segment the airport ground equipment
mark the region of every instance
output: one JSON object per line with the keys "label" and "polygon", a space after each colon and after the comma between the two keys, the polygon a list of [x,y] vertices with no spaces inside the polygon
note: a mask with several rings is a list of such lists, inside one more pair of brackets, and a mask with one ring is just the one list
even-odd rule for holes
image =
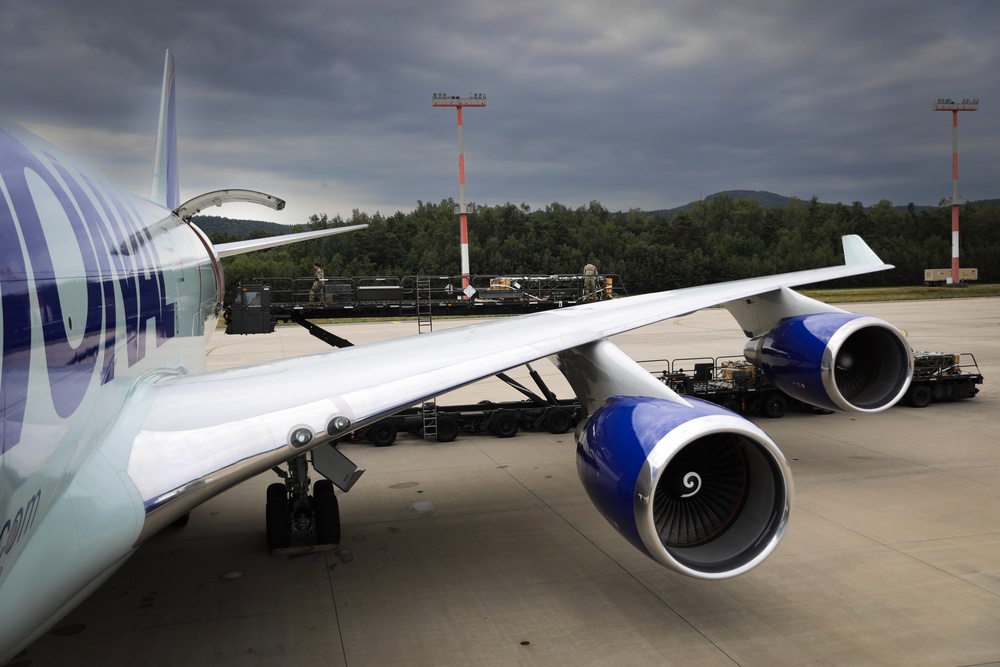
{"label": "airport ground equipment", "polygon": [[982,384],[983,378],[973,353],[962,353],[914,352],[914,371],[911,384],[904,398],[907,404],[914,407],[925,407],[933,400],[954,400],[974,397],[979,390],[977,385]]}
{"label": "airport ground equipment", "polygon": [[741,356],[646,360],[638,362],[645,367],[667,364],[665,369],[651,371],[659,380],[679,394],[701,398],[743,415],[759,415],[771,418],[782,418],[790,407],[801,410],[827,412],[791,397],[772,385],[762,372]]}
{"label": "airport ground equipment", "polygon": [[[534,391],[502,372],[496,376],[525,396],[525,400],[439,406],[435,400],[429,400],[347,434],[343,439],[382,447],[392,445],[400,432],[443,443],[452,441],[461,433],[489,433],[501,438],[513,437],[521,430],[545,430],[557,435],[572,430],[585,415],[579,401],[558,399],[533,368],[526,366],[538,389]],[[363,473],[332,444],[312,451],[313,468],[323,476],[311,489],[306,455],[289,460],[287,470],[273,469],[284,480],[268,487],[266,514],[268,548],[273,552],[295,545],[330,545],[340,541],[339,503],[333,491],[334,484],[346,492]],[[820,413],[831,412],[795,398],[775,387],[761,370],[741,356],[643,360],[638,363],[676,393],[708,401],[737,414],[782,418],[789,409]],[[972,353],[949,354],[932,352],[915,352],[913,378],[904,399],[909,406],[926,407],[931,401],[970,398],[976,395],[983,378]],[[272,316],[267,312],[271,297],[270,285],[241,286],[229,321],[246,333],[267,333],[273,331]],[[288,319],[306,328],[313,335],[334,347],[349,347],[352,343],[306,319],[310,310],[291,310]],[[417,316],[421,329],[432,330],[429,281],[422,281]],[[384,285],[382,295],[390,293],[395,285]]]}
{"label": "airport ground equipment", "polygon": [[[761,371],[740,356],[717,357],[647,360],[638,362],[648,368],[666,363],[666,369],[651,371],[662,382],[679,394],[690,395],[710,401],[740,414],[781,418],[789,408],[812,412],[828,412],[792,397],[773,386]],[[914,356],[914,370],[910,386],[904,398],[907,404],[914,407],[925,407],[932,401],[956,400],[974,397],[979,391],[977,386],[984,381],[973,353],[944,353],[915,351]]]}
{"label": "airport ground equipment", "polygon": [[269,333],[277,322],[354,317],[417,317],[421,321],[429,321],[429,314],[474,316],[504,314],[523,314],[567,307],[586,302],[605,300],[628,295],[623,283],[617,274],[601,274],[597,290],[587,291],[583,274],[552,274],[548,275],[474,275],[470,279],[474,293],[467,299],[461,290],[462,276],[366,276],[325,278],[322,299],[317,299],[309,292],[315,277],[277,277],[257,278],[239,287],[234,301],[225,313],[227,334],[246,334]]}
{"label": "airport ground equipment", "polygon": [[[947,284],[953,284],[953,277],[951,269],[925,269],[924,274],[924,284],[930,286],[941,286]],[[959,285],[965,285],[970,282],[978,281],[978,268],[960,268],[958,273]]]}
{"label": "airport ground equipment", "polygon": [[[558,434],[572,429],[584,415],[578,401],[557,399],[539,378],[535,378],[542,395],[538,395],[501,373],[500,378],[526,395],[528,400],[496,402],[486,401],[470,405],[440,405],[429,403],[410,408],[350,435],[352,441],[384,446],[392,445],[400,432],[443,442],[453,441],[460,433],[491,433],[499,437],[512,437],[520,430],[544,430]],[[826,415],[832,411],[811,405],[788,395],[772,385],[761,371],[740,356],[644,360],[638,363],[651,370],[651,374],[677,393],[706,400],[742,415],[781,418],[790,410]],[[947,401],[974,397],[983,379],[972,353],[946,354],[931,352],[914,352],[915,367],[911,386],[904,400],[909,406],[924,407],[932,401]],[[425,431],[428,410],[434,410],[437,421],[437,431],[429,436]],[[538,374],[528,366],[533,379]]]}
{"label": "airport ground equipment", "polygon": [[[451,442],[461,433],[489,433],[501,438],[513,437],[521,430],[544,430],[554,434],[564,433],[572,429],[583,416],[581,405],[575,400],[557,398],[534,369],[527,365],[530,375],[540,390],[538,394],[503,372],[495,376],[526,396],[526,400],[497,402],[489,401],[463,405],[442,405],[430,402],[401,411],[372,425],[354,432],[348,437],[353,441],[367,441],[376,446],[388,446],[395,442],[397,434],[403,432],[440,442]],[[433,434],[426,433],[429,410],[434,412],[435,430]]]}

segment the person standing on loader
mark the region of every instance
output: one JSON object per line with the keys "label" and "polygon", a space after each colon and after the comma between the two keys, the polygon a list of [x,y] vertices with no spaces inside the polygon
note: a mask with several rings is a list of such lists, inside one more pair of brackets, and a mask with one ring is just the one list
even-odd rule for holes
{"label": "person standing on loader", "polygon": [[598,299],[596,291],[597,283],[597,269],[591,260],[583,267],[584,285],[583,301],[596,300]]}
{"label": "person standing on loader", "polygon": [[322,303],[324,301],[323,296],[325,275],[321,266],[318,262],[313,264],[315,280],[310,289],[310,302],[319,301]]}

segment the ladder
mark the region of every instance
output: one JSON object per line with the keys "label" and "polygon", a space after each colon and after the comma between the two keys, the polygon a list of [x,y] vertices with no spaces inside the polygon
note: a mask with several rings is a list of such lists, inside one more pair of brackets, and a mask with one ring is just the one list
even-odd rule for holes
{"label": "ladder", "polygon": [[427,277],[418,277],[416,281],[416,308],[418,327],[418,333],[430,333],[433,329],[432,312],[432,304],[430,279]]}
{"label": "ladder", "polygon": [[[429,277],[418,277],[416,283],[416,307],[418,327],[418,334],[428,333],[433,331],[431,288]],[[437,440],[437,416],[436,399],[432,398],[422,404],[423,432],[423,438],[427,440]]]}
{"label": "ladder", "polygon": [[422,404],[423,432],[422,430],[424,440],[437,440],[437,418],[436,399],[432,398]]}

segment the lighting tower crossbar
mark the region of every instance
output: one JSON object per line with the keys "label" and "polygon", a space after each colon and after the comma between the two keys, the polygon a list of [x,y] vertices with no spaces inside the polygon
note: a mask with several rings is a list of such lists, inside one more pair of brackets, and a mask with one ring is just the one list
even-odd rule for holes
{"label": "lighting tower crossbar", "polygon": [[468,212],[466,203],[463,134],[463,107],[486,107],[486,93],[470,93],[468,97],[451,96],[441,93],[433,93],[432,98],[432,107],[453,107],[457,109],[458,149],[459,186],[460,194],[459,204],[456,210],[460,218],[462,288],[467,298],[471,296],[467,216]]}
{"label": "lighting tower crossbar", "polygon": [[958,112],[963,111],[977,111],[979,99],[963,99],[960,103],[948,98],[940,98],[932,106],[932,111],[951,111],[953,116],[952,125],[952,175],[953,187],[951,200],[952,214],[952,285],[960,285],[959,270],[960,266],[959,257],[959,213],[961,201],[958,192]]}

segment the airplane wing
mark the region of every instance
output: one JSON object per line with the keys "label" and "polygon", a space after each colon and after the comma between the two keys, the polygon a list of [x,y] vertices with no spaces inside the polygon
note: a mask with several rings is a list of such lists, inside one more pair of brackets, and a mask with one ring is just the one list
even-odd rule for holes
{"label": "airplane wing", "polygon": [[[531,361],[596,342],[632,329],[713,306],[798,286],[888,269],[859,237],[845,237],[845,265],[662,292],[492,321],[427,334],[220,371],[160,379],[138,394],[148,408],[132,447],[127,473],[137,486],[146,508],[148,529],[143,536],[215,494],[307,450],[433,396]],[[164,520],[150,522],[147,517],[163,512]]]}
{"label": "airplane wing", "polygon": [[219,244],[213,246],[219,258],[223,258],[231,256],[284,245],[367,228],[367,224],[354,225],[283,235]]}

